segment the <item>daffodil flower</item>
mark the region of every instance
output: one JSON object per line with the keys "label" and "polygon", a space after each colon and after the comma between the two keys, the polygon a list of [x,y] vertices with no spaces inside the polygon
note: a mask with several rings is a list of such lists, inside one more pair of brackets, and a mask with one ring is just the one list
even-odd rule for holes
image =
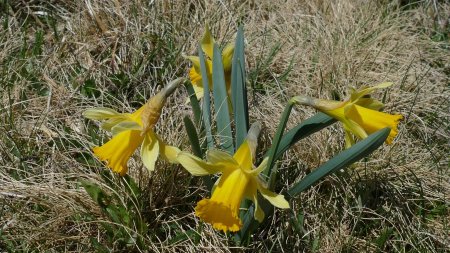
{"label": "daffodil flower", "polygon": [[264,170],[267,165],[267,158],[255,169],[253,165],[253,161],[256,143],[252,137],[256,127],[252,127],[247,138],[233,156],[225,152],[218,150],[209,150],[206,155],[207,161],[201,159],[186,152],[179,152],[178,157],[179,163],[194,176],[201,176],[211,174],[221,173],[222,174],[215,186],[211,198],[199,201],[195,209],[195,214],[204,221],[211,224],[214,228],[218,230],[235,232],[240,230],[242,226],[242,222],[239,217],[239,210],[242,200],[245,198],[252,200],[255,205],[254,218],[262,223],[265,215],[258,203],[257,192],[259,191],[263,197],[276,207],[283,208],[289,208],[289,204],[282,195],[277,194],[269,190],[258,176]]}
{"label": "daffodil flower", "polygon": [[398,125],[403,116],[399,114],[390,114],[378,111],[385,106],[380,101],[370,98],[368,94],[377,89],[389,87],[393,83],[385,82],[373,87],[363,88],[359,90],[351,90],[351,94],[350,98],[344,101],[335,101],[318,99],[302,96],[297,96],[293,98],[293,101],[300,104],[311,106],[324,113],[338,120],[342,123],[345,133],[346,146],[347,148],[354,144],[355,141],[352,134],[361,139],[365,138],[370,134],[386,127],[391,129],[390,133],[386,141],[387,144],[391,144],[398,133]]}
{"label": "daffodil flower", "polygon": [[180,78],[173,81],[167,86],[154,96],[143,106],[133,113],[119,113],[114,110],[107,108],[95,108],[87,110],[82,114],[87,118],[97,120],[107,120],[102,124],[102,128],[112,132],[113,138],[103,145],[99,147],[94,147],[92,152],[102,161],[106,161],[109,168],[122,176],[127,173],[127,162],[136,149],[141,145],[141,157],[144,165],[149,171],[153,171],[159,154],[168,161],[173,163],[177,163],[176,157],[180,150],[175,147],[167,145],[153,130],[154,125],[157,123],[167,98],[178,86],[184,79]]}
{"label": "daffodil flower", "polygon": [[[201,41],[201,45],[202,49],[206,54],[207,58],[205,62],[209,87],[211,91],[213,86],[212,77],[212,68],[213,50],[215,41],[210,32],[208,26],[206,26],[204,35]],[[191,61],[193,66],[191,68],[189,74],[197,99],[203,98],[204,92],[200,67],[200,60],[198,56],[184,56]],[[231,71],[232,59],[234,51],[234,44],[229,44],[225,46],[222,52],[222,61],[224,69],[225,80],[228,92],[230,92],[231,82]]]}

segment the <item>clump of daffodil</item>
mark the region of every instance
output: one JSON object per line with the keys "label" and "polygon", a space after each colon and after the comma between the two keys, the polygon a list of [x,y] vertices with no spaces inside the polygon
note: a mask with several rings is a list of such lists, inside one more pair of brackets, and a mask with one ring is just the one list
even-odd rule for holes
{"label": "clump of daffodil", "polygon": [[[213,86],[212,77],[212,68],[213,50],[215,41],[210,32],[208,26],[206,26],[204,35],[201,40],[201,48],[205,53],[207,57],[205,62],[209,88],[211,91]],[[189,74],[195,93],[198,99],[202,98],[204,94],[201,71],[200,68],[200,60],[198,56],[184,56],[191,61],[193,66],[191,68]],[[234,44],[229,44],[225,46],[222,52],[222,61],[224,69],[225,80],[227,88],[228,93],[230,92],[231,82],[231,73],[232,59],[234,51]]]}
{"label": "clump of daffodil", "polygon": [[369,97],[369,94],[373,91],[377,89],[389,87],[393,83],[385,82],[372,87],[368,87],[357,90],[352,89],[350,93],[350,98],[344,101],[335,101],[318,99],[302,96],[297,96],[292,99],[295,103],[311,106],[324,113],[338,120],[342,123],[345,133],[346,146],[347,148],[354,144],[355,141],[352,134],[361,139],[365,138],[370,134],[386,127],[391,129],[390,133],[386,140],[386,144],[391,144],[398,133],[398,125],[403,116],[399,114],[390,114],[378,111],[383,108],[384,104],[379,101]]}
{"label": "clump of daffodil", "polygon": [[195,214],[204,221],[211,224],[217,230],[236,232],[242,227],[242,222],[239,217],[239,210],[242,200],[245,198],[252,200],[255,205],[254,218],[262,223],[265,215],[258,203],[257,192],[259,191],[263,197],[276,207],[283,208],[289,208],[289,204],[282,195],[277,194],[267,189],[266,184],[257,176],[264,170],[267,165],[267,158],[255,169],[253,163],[255,154],[257,139],[260,129],[260,124],[254,124],[250,130],[246,139],[233,156],[225,152],[217,150],[209,150],[206,155],[207,161],[201,159],[186,152],[180,152],[177,157],[180,164],[193,175],[198,176],[220,173],[222,174],[216,184],[212,194],[211,198],[199,201],[195,209]]}
{"label": "clump of daffodil", "polygon": [[92,152],[101,160],[107,162],[107,166],[115,172],[122,176],[127,173],[127,163],[130,157],[139,146],[141,146],[141,157],[144,165],[149,171],[153,171],[159,154],[168,161],[173,163],[177,163],[176,156],[180,151],[178,148],[168,145],[157,136],[153,129],[159,118],[163,107],[167,98],[185,79],[179,78],[170,83],[141,107],[133,113],[119,113],[114,110],[107,108],[95,108],[86,110],[83,114],[86,118],[97,120],[107,120],[101,125],[104,129],[112,132],[113,138],[103,145],[99,147],[94,147]]}

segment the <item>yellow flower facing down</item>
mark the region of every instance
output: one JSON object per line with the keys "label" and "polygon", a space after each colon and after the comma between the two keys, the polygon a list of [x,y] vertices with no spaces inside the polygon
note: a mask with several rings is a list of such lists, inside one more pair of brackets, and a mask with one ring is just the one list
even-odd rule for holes
{"label": "yellow flower facing down", "polygon": [[399,114],[390,114],[378,111],[385,106],[379,101],[368,97],[369,94],[376,89],[385,88],[391,86],[393,83],[386,82],[375,86],[358,90],[352,90],[350,98],[342,102],[318,99],[301,96],[297,96],[293,98],[293,101],[300,104],[312,106],[318,110],[338,120],[342,123],[345,133],[346,146],[347,148],[354,144],[354,139],[352,134],[361,139],[365,139],[368,135],[386,127],[391,129],[390,133],[386,140],[386,144],[391,144],[398,133],[398,125],[403,116]]}
{"label": "yellow flower facing down", "polygon": [[204,221],[211,224],[216,229],[225,232],[235,232],[240,230],[242,226],[242,222],[239,217],[239,210],[242,200],[245,198],[252,200],[255,205],[254,218],[262,223],[265,215],[258,203],[257,192],[259,191],[263,197],[276,207],[283,208],[289,208],[289,203],[285,200],[284,196],[275,193],[266,188],[264,183],[259,179],[258,175],[264,170],[267,165],[267,158],[255,169],[253,168],[254,146],[252,140],[247,138],[233,156],[225,152],[217,150],[208,150],[206,162],[197,157],[186,152],[180,152],[177,157],[180,164],[193,175],[198,176],[220,173],[222,174],[215,186],[211,198],[199,201],[195,209],[195,214]]}
{"label": "yellow flower facing down", "polygon": [[[201,46],[207,57],[205,61],[207,75],[209,87],[211,91],[213,86],[212,77],[212,68],[213,50],[215,41],[210,32],[208,26],[206,26],[204,35],[201,41]],[[185,58],[189,59],[193,65],[189,72],[189,76],[193,86],[197,99],[201,99],[204,94],[200,64],[200,60],[198,56],[185,56]],[[224,73],[226,86],[228,93],[230,92],[231,84],[231,73],[232,59],[234,51],[234,44],[229,44],[222,50],[222,61],[224,69]]]}
{"label": "yellow flower facing down", "polygon": [[178,148],[168,145],[163,141],[154,133],[153,128],[160,116],[163,107],[168,96],[182,83],[184,79],[180,78],[173,81],[167,86],[154,96],[145,104],[132,114],[128,113],[120,113],[108,108],[95,108],[87,110],[82,114],[87,118],[97,120],[106,120],[102,125],[103,128],[113,133],[113,138],[103,145],[99,147],[94,147],[92,152],[102,161],[106,161],[109,168],[122,176],[127,173],[127,162],[136,149],[141,145],[141,157],[144,165],[149,171],[153,171],[159,154],[168,161],[173,163],[177,163],[176,156],[180,151]]}

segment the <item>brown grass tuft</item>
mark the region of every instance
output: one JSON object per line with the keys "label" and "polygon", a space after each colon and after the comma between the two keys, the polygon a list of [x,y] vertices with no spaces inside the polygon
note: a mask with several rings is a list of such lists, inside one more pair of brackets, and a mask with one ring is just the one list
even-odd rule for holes
{"label": "brown grass tuft", "polygon": [[[273,251],[335,252],[374,251],[445,252],[449,247],[450,187],[449,164],[449,115],[450,49],[449,4],[433,0],[415,1],[232,1],[203,2],[199,1],[110,1],[89,0],[76,3],[69,1],[0,1],[0,116],[0,250],[11,251],[97,252],[102,249],[115,251],[124,250],[160,252],[186,252]],[[276,210],[247,247],[236,247],[230,238],[201,223],[193,214],[195,203],[207,193],[199,179],[192,178],[181,167],[161,162],[150,176],[136,156],[129,164],[131,176],[143,192],[136,200],[124,180],[103,172],[106,168],[92,156],[91,147],[102,143],[109,138],[95,123],[82,118],[81,111],[94,106],[111,107],[123,112],[130,112],[172,79],[187,75],[188,64],[180,55],[194,53],[205,23],[209,24],[219,43],[232,41],[238,22],[245,24],[246,50],[249,75],[251,121],[262,121],[265,126],[261,148],[264,153],[276,129],[278,119],[289,97],[300,94],[323,98],[345,98],[348,88],[390,81],[396,85],[375,95],[386,102],[386,111],[405,115],[395,145],[383,147],[364,161],[326,179],[294,199],[291,212]],[[287,153],[279,167],[279,191],[284,190],[343,149],[343,133],[337,124],[302,141]],[[149,229],[141,236],[143,244],[131,242],[125,246],[108,234],[103,224],[115,225],[79,184],[82,179],[94,182],[119,205],[123,204],[136,220],[142,219]],[[182,121],[183,116],[191,114],[190,106],[185,104],[186,90],[180,89],[170,98],[156,131],[171,144],[189,149]],[[296,107],[288,124],[289,128],[314,114],[310,108]],[[125,230],[139,238],[138,226],[134,224]]]}

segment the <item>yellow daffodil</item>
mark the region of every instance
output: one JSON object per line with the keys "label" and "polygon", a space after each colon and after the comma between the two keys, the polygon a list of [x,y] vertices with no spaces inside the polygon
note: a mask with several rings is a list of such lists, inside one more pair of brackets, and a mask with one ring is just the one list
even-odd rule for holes
{"label": "yellow daffodil", "polygon": [[294,102],[301,104],[312,106],[318,110],[340,121],[343,125],[344,130],[346,134],[345,139],[347,148],[354,144],[352,133],[359,138],[362,139],[366,138],[368,135],[386,127],[391,129],[390,133],[386,141],[387,144],[391,144],[398,133],[398,125],[403,116],[399,114],[390,114],[378,111],[384,106],[380,101],[373,99],[367,95],[376,89],[389,87],[393,83],[385,82],[373,87],[363,88],[359,90],[351,90],[351,94],[350,98],[342,102],[336,101],[324,100],[301,96],[297,96],[293,98]]}
{"label": "yellow daffodil", "polygon": [[[205,62],[207,73],[208,82],[210,90],[211,90],[213,86],[212,77],[212,68],[213,50],[215,41],[210,32],[208,26],[206,26],[204,35],[201,41],[201,45],[202,49],[206,54],[207,58]],[[200,67],[200,60],[198,56],[184,56],[191,61],[193,66],[191,68],[189,74],[196,95],[198,99],[203,98],[204,92]],[[231,82],[231,71],[232,59],[234,51],[234,44],[229,44],[222,50],[222,61],[224,69],[225,80],[228,92],[230,92]]]}
{"label": "yellow daffodil", "polygon": [[127,173],[127,163],[130,157],[139,146],[141,146],[141,157],[144,165],[149,171],[153,171],[158,155],[161,154],[163,158],[172,163],[177,163],[176,156],[180,151],[178,148],[168,145],[163,141],[154,133],[153,128],[160,116],[163,107],[167,98],[178,86],[184,79],[179,78],[172,82],[149,100],[146,104],[133,113],[120,113],[108,108],[95,108],[87,110],[82,114],[87,118],[97,120],[106,120],[102,125],[103,128],[113,133],[113,138],[102,146],[93,148],[94,154],[101,160],[107,162],[108,167],[122,176]]}
{"label": "yellow daffodil", "polygon": [[245,198],[252,200],[255,205],[254,218],[262,223],[265,215],[258,204],[257,191],[274,206],[281,208],[289,208],[289,204],[285,199],[283,195],[279,195],[269,190],[257,175],[267,167],[267,159],[263,160],[259,167],[254,170],[253,161],[256,146],[253,132],[259,131],[259,127],[252,127],[247,138],[233,156],[225,152],[217,150],[208,150],[206,162],[197,157],[186,152],[180,152],[178,155],[178,160],[181,165],[193,175],[198,176],[220,173],[222,174],[215,186],[211,198],[199,201],[195,209],[195,214],[218,230],[235,232],[240,230],[242,223],[239,217],[239,210],[242,200]]}

